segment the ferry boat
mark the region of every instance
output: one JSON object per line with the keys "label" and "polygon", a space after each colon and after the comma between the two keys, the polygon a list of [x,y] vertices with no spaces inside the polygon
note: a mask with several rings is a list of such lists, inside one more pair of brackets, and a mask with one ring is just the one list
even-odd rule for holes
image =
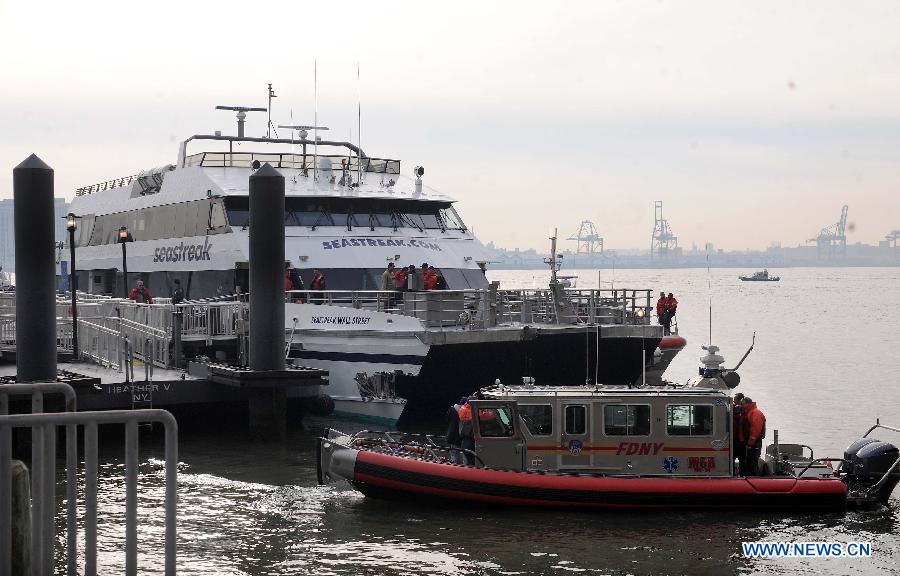
{"label": "ferry boat", "polygon": [[[663,329],[649,324],[650,290],[503,290],[487,281],[488,253],[457,212],[454,199],[424,184],[422,166],[403,174],[400,160],[370,157],[351,142],[320,140],[300,126],[291,138],[245,137],[240,110],[238,136],[194,135],[181,142],[175,163],[78,189],[70,210],[80,218],[74,241],[78,289],[96,294],[120,295],[140,278],[155,297],[171,295],[176,278],[188,300],[246,294],[249,281],[249,176],[263,163],[269,163],[286,178],[285,257],[309,289],[314,270],[324,273],[326,288],[291,293],[286,303],[285,349],[290,361],[330,371],[327,393],[334,398],[337,413],[387,424],[433,418],[455,399],[501,378],[510,381],[526,376],[557,382],[633,382],[641,373],[647,352],[657,349]],[[425,262],[441,271],[449,290],[399,293],[381,291],[381,277],[388,263],[419,268]],[[119,244],[120,235],[127,240],[127,279],[122,275],[124,251]],[[236,357],[239,346],[232,343],[228,355]],[[60,258],[68,266],[67,248]],[[198,350],[212,357],[216,350]]]}
{"label": "ferry boat", "polygon": [[623,387],[619,386],[547,387],[528,383],[518,386],[497,385],[483,390],[469,402],[473,415],[474,451],[468,452],[473,465],[454,464],[454,449],[436,436],[364,431],[352,435],[329,429],[318,443],[318,482],[345,480],[366,496],[404,500],[423,499],[516,506],[599,508],[714,508],[843,510],[846,506],[886,502],[900,479],[898,447],[869,437],[874,430],[900,432],[900,428],[876,424],[838,458],[817,458],[806,444],[780,443],[777,430],[758,465],[759,475],[741,476],[734,459],[731,391],[738,381],[736,371],[723,369],[713,349],[701,374],[682,386]]}
{"label": "ferry boat", "polygon": [[756,271],[753,275],[749,276],[739,276],[739,279],[743,281],[779,281],[781,277],[775,276],[770,276],[767,269],[762,270],[764,271]]}

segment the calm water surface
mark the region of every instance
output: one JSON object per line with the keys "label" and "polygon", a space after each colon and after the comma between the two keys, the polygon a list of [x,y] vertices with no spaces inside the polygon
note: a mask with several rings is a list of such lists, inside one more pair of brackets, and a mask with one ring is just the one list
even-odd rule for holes
{"label": "calm water surface", "polygon": [[[896,574],[900,551],[900,494],[896,494],[889,508],[824,515],[705,512],[586,513],[437,506],[369,500],[342,484],[318,488],[315,479],[315,434],[327,425],[353,431],[353,424],[315,418],[293,428],[285,446],[251,444],[237,437],[198,433],[181,439],[178,532],[179,574],[497,574]],[[674,292],[679,301],[678,326],[690,344],[667,371],[669,379],[682,381],[695,373],[701,345],[708,340],[710,299],[713,307],[712,336],[731,366],[738,361],[757,332],[757,346],[741,369],[741,391],[753,397],[767,414],[770,430],[779,429],[783,441],[800,441],[814,446],[819,454],[837,455],[879,417],[883,422],[900,424],[900,370],[895,353],[900,314],[892,295],[900,286],[900,269],[803,269],[769,270],[783,277],[780,283],[744,283],[737,281],[738,270],[641,270],[579,271],[578,287],[643,287]],[[124,488],[119,451],[107,450],[101,481],[100,561],[104,574],[122,571]],[[141,508],[142,572],[162,572],[162,479],[156,446],[142,452]],[[751,560],[740,557],[741,541],[871,541],[874,555],[868,559]],[[495,271],[488,275],[507,287],[543,286],[548,276],[542,271]]]}

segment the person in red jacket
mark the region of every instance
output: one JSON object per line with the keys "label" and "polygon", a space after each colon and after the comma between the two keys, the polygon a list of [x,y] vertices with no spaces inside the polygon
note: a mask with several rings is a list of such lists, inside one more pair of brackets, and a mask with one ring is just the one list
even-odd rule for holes
{"label": "person in red jacket", "polygon": [[664,317],[666,309],[667,300],[664,292],[660,292],[659,298],[656,304],[656,313],[658,320],[659,324],[664,326]]}
{"label": "person in red jacket", "polygon": [[130,292],[128,298],[138,303],[153,304],[153,299],[149,290],[145,286],[143,280],[138,280],[136,286]]}
{"label": "person in red jacket", "polygon": [[744,475],[756,475],[759,458],[761,454],[762,441],[765,437],[766,429],[766,418],[764,414],[750,397],[745,396],[742,402],[744,410],[742,425],[742,430],[746,445],[746,459]]}
{"label": "person in red jacket", "polygon": [[408,271],[406,267],[400,267],[395,274],[395,290],[400,291],[406,291],[407,287],[407,275]]}
{"label": "person in red jacket", "polygon": [[425,265],[423,265],[424,281],[424,286],[425,290],[435,290],[438,277],[437,279],[437,273],[433,267],[424,268]]}

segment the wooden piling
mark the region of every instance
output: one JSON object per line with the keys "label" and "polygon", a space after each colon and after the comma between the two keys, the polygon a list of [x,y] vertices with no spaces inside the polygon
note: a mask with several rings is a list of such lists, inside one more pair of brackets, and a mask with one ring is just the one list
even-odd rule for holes
{"label": "wooden piling", "polygon": [[11,467],[12,509],[11,570],[11,576],[29,576],[31,572],[31,507],[30,476],[28,468],[20,460],[12,460]]}

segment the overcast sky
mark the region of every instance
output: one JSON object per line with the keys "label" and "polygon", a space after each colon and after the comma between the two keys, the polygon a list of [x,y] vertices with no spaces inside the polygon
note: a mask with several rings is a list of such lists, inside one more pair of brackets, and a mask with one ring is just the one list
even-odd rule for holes
{"label": "overcast sky", "polygon": [[[509,247],[545,249],[553,226],[568,237],[584,219],[594,221],[609,248],[649,247],[654,200],[661,200],[681,246],[711,242],[724,249],[765,248],[772,240],[796,246],[838,219],[842,204],[850,204],[851,242],[875,243],[900,224],[900,2],[632,2],[249,2],[0,2],[0,197],[12,197],[12,168],[34,151],[56,170],[57,195],[72,197],[75,188],[175,161],[178,141],[196,133],[233,132],[233,115],[212,110],[216,104],[265,106],[266,83],[276,88],[273,120],[313,122],[313,61],[318,60],[319,122],[332,128],[332,136],[357,140],[356,93],[362,92],[362,145],[369,155],[402,159],[404,172],[423,164],[426,183],[459,199],[458,211],[483,241]],[[248,121],[248,135],[265,132],[265,114]]]}

